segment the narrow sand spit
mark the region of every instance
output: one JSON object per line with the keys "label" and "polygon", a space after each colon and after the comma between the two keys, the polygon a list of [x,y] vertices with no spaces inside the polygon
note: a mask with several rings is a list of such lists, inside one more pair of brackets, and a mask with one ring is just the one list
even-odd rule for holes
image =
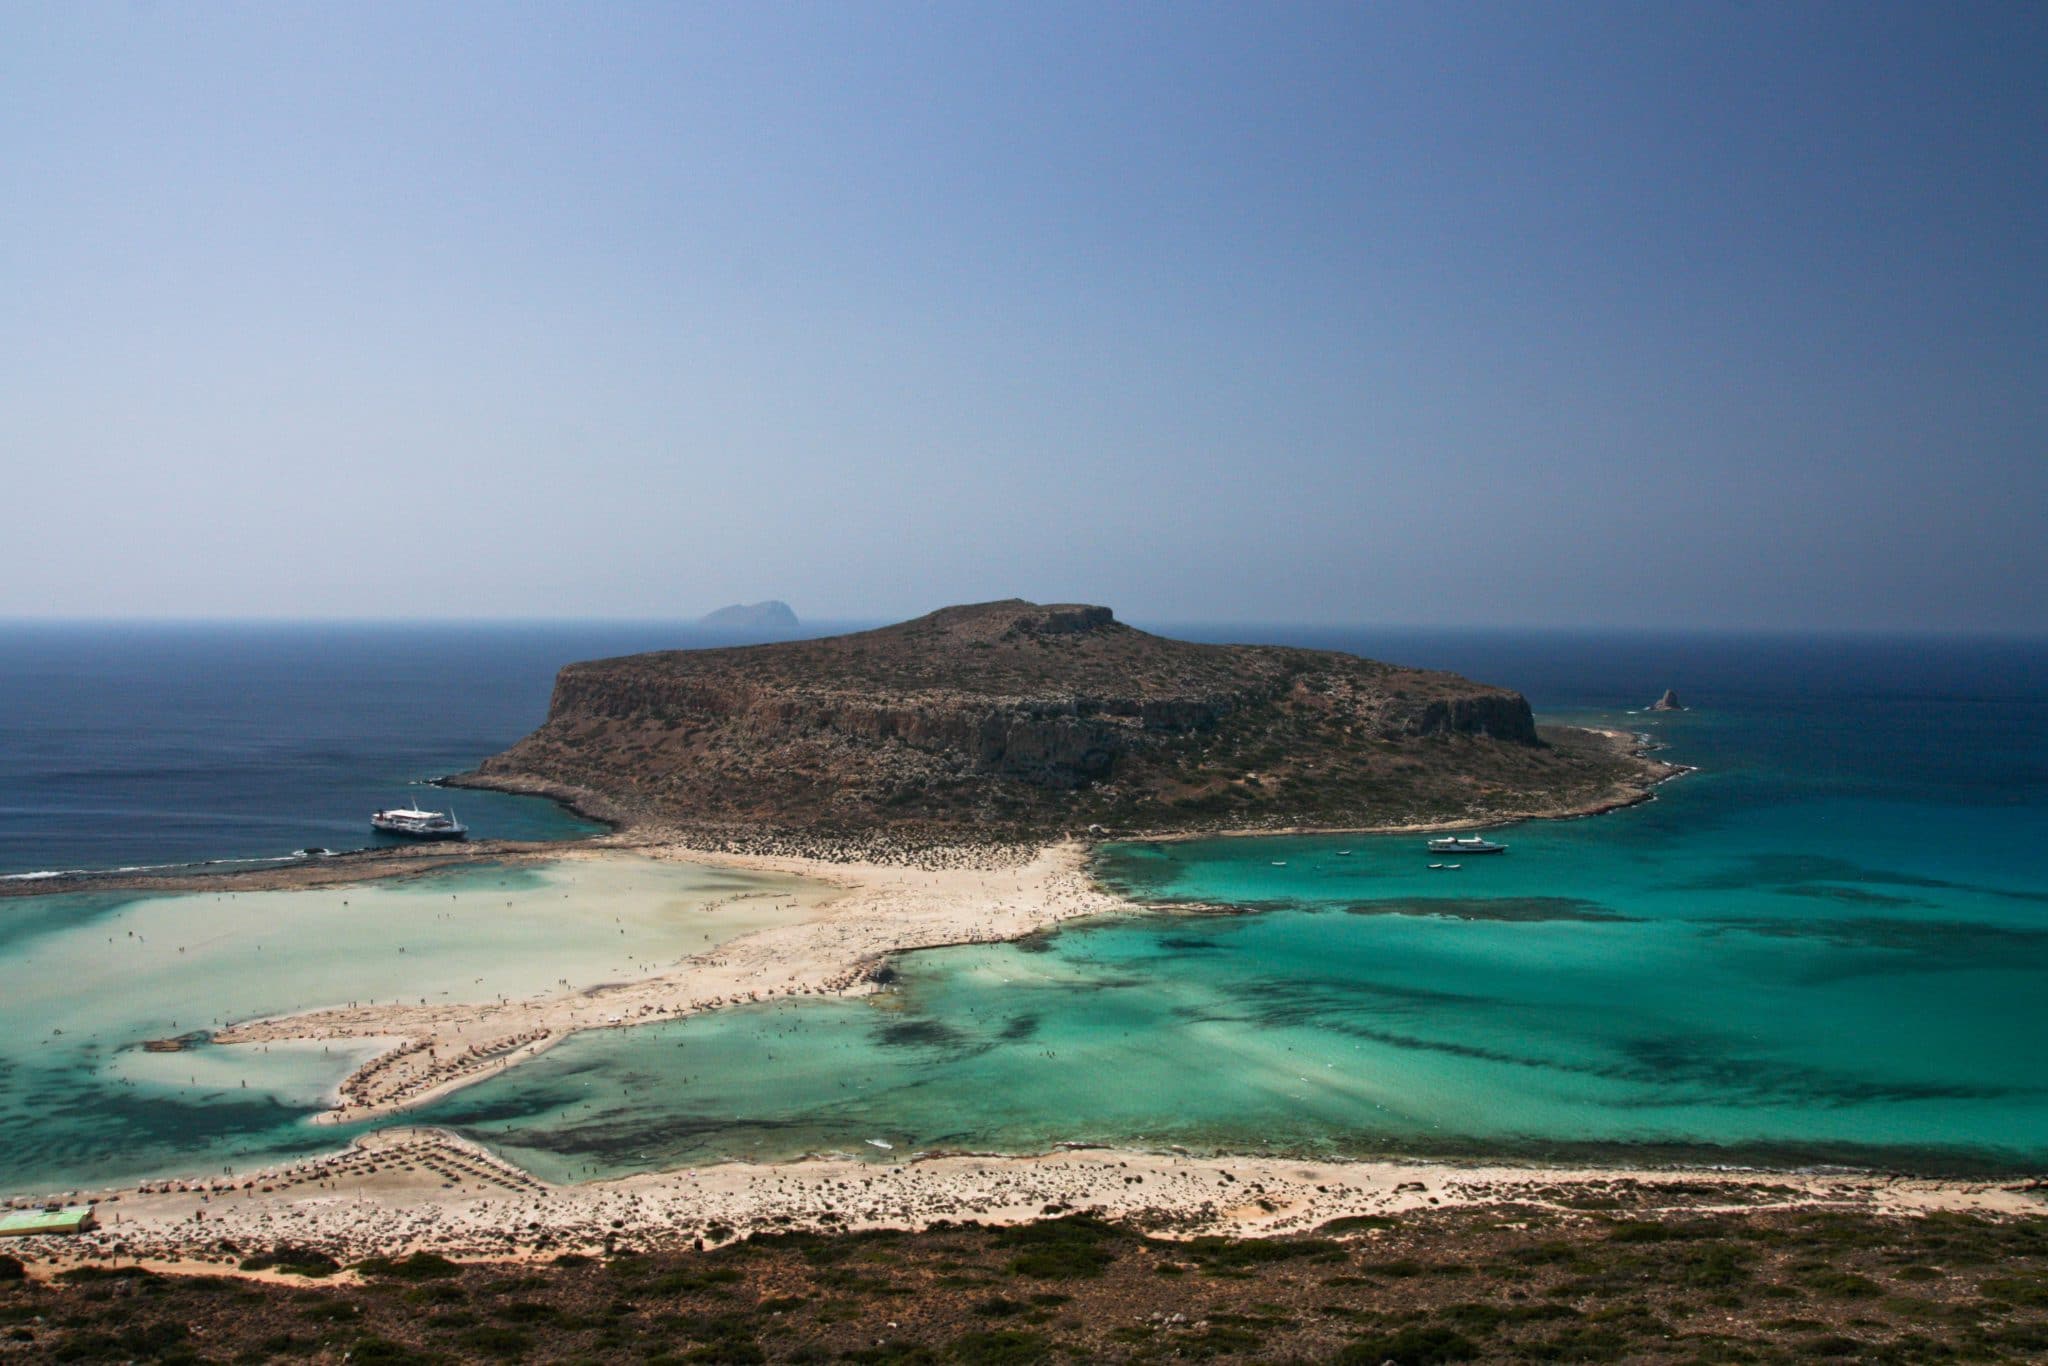
{"label": "narrow sand spit", "polygon": [[[843,862],[793,855],[711,853],[677,846],[641,847],[637,854],[803,876],[843,888],[815,919],[743,935],[649,977],[580,991],[492,1002],[343,1007],[238,1024],[216,1033],[217,1044],[376,1038],[400,1041],[343,1080],[327,1120],[355,1122],[387,1116],[494,1075],[582,1030],[628,1026],[777,997],[853,994],[872,989],[872,976],[889,955],[906,950],[1013,939],[1075,917],[1130,909],[1129,904],[1092,886],[1086,872],[1087,845],[1070,841],[1027,853],[998,850],[898,864]],[[589,849],[563,857],[604,858],[605,851]]]}
{"label": "narrow sand spit", "polygon": [[154,1183],[101,1200],[99,1229],[80,1237],[20,1239],[12,1248],[51,1267],[114,1258],[201,1271],[231,1267],[247,1252],[284,1244],[320,1248],[346,1260],[424,1250],[467,1259],[515,1259],[626,1247],[649,1249],[719,1242],[759,1230],[917,1229],[947,1220],[1008,1224],[1078,1210],[1128,1220],[1167,1234],[1283,1235],[1314,1230],[1335,1219],[1467,1206],[1578,1211],[1590,1199],[1627,1193],[1632,1218],[1673,1210],[1821,1208],[1904,1215],[1962,1211],[1996,1216],[2048,1214],[2048,1187],[2039,1182],[1973,1183],[1875,1176],[1699,1171],[1558,1170],[1388,1162],[1321,1163],[1269,1158],[1199,1158],[1108,1150],[1062,1152],[1038,1157],[942,1156],[889,1165],[817,1160],[778,1165],[727,1164],[569,1187],[546,1185],[458,1137],[437,1130],[395,1129],[366,1136],[345,1152],[253,1175]]}

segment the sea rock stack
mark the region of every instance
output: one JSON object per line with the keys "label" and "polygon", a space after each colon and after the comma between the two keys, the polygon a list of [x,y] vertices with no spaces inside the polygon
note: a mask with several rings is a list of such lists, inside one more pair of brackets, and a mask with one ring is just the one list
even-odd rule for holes
{"label": "sea rock stack", "polygon": [[1359,825],[1531,808],[1568,786],[1616,781],[1618,760],[1543,742],[1523,696],[1446,673],[1408,669],[1327,650],[1190,643],[1149,634],[1117,621],[1109,607],[1012,600],[947,608],[886,628],[814,640],[658,653],[569,665],[559,673],[547,721],[538,731],[462,780],[484,786],[597,794],[609,810],[673,825],[853,834],[890,830],[979,838],[1077,833],[1091,825],[1140,830]]}
{"label": "sea rock stack", "polygon": [[1682,711],[1686,709],[1680,701],[1675,689],[1667,689],[1659,699],[1651,705],[1650,710],[1659,712]]}

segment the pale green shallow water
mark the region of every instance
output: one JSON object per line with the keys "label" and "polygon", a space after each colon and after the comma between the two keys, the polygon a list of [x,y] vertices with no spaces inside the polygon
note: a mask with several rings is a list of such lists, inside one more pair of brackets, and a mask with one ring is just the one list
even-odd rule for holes
{"label": "pale green shallow water", "polygon": [[8,986],[0,1000],[0,1190],[113,1179],[215,1158],[222,1165],[334,1145],[338,1131],[302,1123],[371,1046],[271,1044],[149,1054],[140,1043],[240,1020],[362,1001],[482,1001],[552,992],[637,977],[744,933],[808,916],[833,889],[795,879],[625,857],[520,867],[487,866],[404,881],[310,890],[158,896],[67,896],[0,902],[0,939]]}

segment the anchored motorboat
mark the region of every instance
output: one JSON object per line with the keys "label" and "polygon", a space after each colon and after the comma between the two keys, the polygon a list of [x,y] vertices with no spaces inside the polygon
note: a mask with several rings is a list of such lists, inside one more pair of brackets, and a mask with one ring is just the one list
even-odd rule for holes
{"label": "anchored motorboat", "polygon": [[1506,845],[1489,841],[1480,836],[1458,837],[1445,836],[1428,841],[1428,850],[1433,853],[1479,854],[1501,853],[1506,851]]}
{"label": "anchored motorboat", "polygon": [[458,840],[466,838],[468,831],[451,812],[430,811],[414,808],[394,808],[373,813],[370,823],[373,830],[386,834],[425,840]]}

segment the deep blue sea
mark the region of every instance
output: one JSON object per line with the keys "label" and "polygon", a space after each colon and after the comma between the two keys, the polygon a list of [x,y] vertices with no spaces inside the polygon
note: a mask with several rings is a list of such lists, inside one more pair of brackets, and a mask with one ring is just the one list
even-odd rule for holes
{"label": "deep blue sea", "polygon": [[[2048,1169],[2048,641],[1174,628],[1177,635],[1337,647],[1522,688],[1544,718],[1637,727],[1699,771],[1665,786],[1654,802],[1597,818],[1507,827],[1508,854],[1442,872],[1413,837],[1296,837],[1110,845],[1097,875],[1155,910],[1083,923],[1023,943],[907,954],[895,990],[868,999],[774,1004],[578,1038],[410,1117],[463,1130],[554,1179],[835,1150],[881,1161],[939,1148],[1028,1151],[1068,1142],[1282,1153],[1857,1165],[1940,1172]],[[347,846],[370,808],[509,743],[540,719],[554,668],[571,659],[688,642],[657,626],[15,630],[0,640],[0,852],[12,870],[279,853],[309,843]],[[0,1190],[152,1170],[262,1161],[337,1143],[350,1131],[306,1126],[315,1101],[300,1090],[161,1088],[118,1071],[121,1041],[106,1041],[108,1076],[79,1076],[53,1112],[48,1089],[0,1099],[0,1148],[37,1156],[0,1164]],[[103,896],[0,902],[0,955],[45,952],[109,909]],[[453,795],[481,833],[570,833],[552,807]],[[1692,710],[1663,716],[1639,710],[1670,685]],[[0,1093],[11,1090],[8,1049],[42,1044],[0,1041]],[[1187,905],[1236,906],[1242,915],[1187,914]]]}
{"label": "deep blue sea", "polygon": [[473,791],[421,791],[414,785],[466,768],[519,739],[543,720],[556,670],[568,662],[648,650],[734,643],[739,638],[666,623],[439,624],[0,624],[0,875],[282,857],[309,847],[352,850],[374,842],[366,822],[373,809],[415,803],[455,810],[478,838],[544,839],[575,836],[594,829],[548,802]]}

